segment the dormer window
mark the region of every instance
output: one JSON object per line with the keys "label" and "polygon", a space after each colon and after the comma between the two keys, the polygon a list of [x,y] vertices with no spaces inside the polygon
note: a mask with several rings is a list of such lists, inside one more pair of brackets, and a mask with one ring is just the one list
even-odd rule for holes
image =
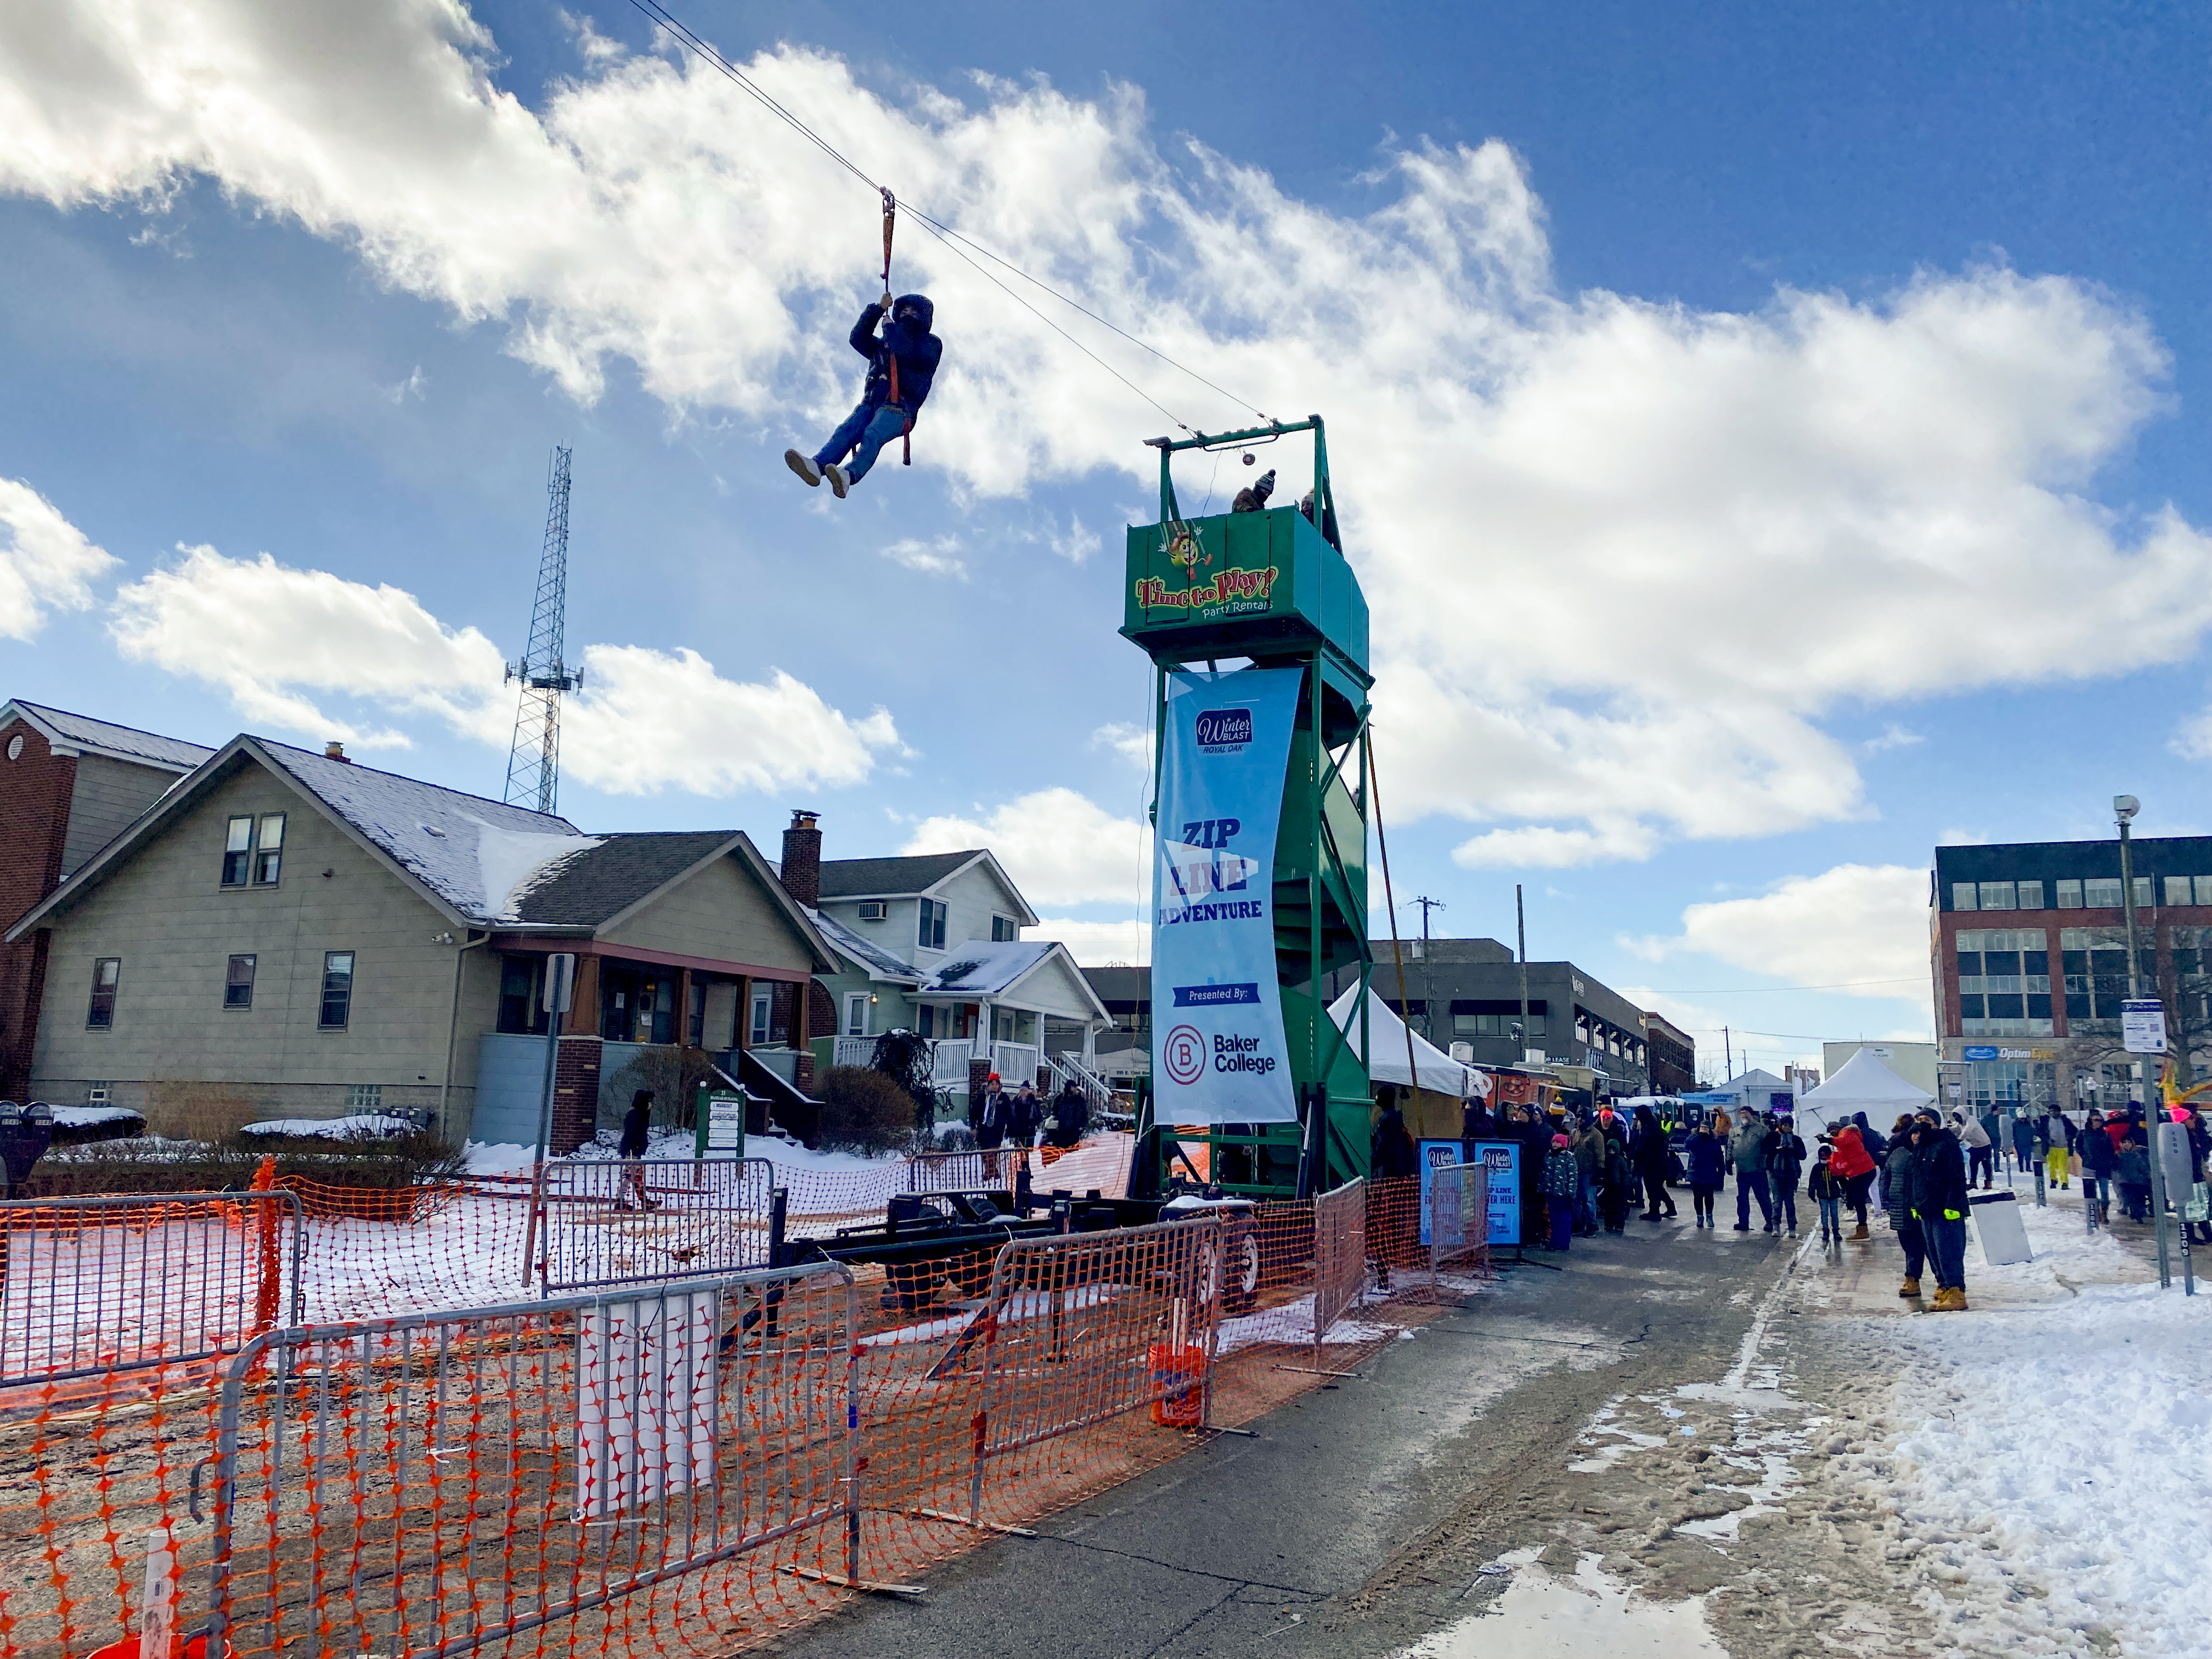
{"label": "dormer window", "polygon": [[1018,925],[1013,918],[994,915],[992,921],[992,939],[994,942],[1005,942],[1014,941],[1018,939]]}

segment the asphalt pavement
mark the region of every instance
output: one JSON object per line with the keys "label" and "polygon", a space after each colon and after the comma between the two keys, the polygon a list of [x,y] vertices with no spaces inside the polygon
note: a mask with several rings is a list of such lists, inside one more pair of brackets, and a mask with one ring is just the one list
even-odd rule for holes
{"label": "asphalt pavement", "polygon": [[1389,1347],[1352,1378],[1306,1395],[1253,1423],[1256,1437],[1220,1436],[1178,1460],[1041,1523],[1038,1539],[999,1539],[932,1571],[918,1601],[866,1601],[784,1639],[775,1650],[811,1659],[977,1659],[977,1656],[1050,1655],[1055,1659],[1176,1659],[1267,1653],[1274,1658],[1379,1659],[1461,1618],[1486,1582],[1478,1569],[1506,1550],[1545,1542],[1572,1445],[1609,1398],[1717,1377],[1729,1364],[1762,1297],[1789,1263],[1797,1239],[1691,1228],[1686,1193],[1679,1222],[1632,1222],[1625,1237],[1579,1240],[1565,1256],[1531,1253],[1561,1267],[1505,1267],[1489,1288]]}

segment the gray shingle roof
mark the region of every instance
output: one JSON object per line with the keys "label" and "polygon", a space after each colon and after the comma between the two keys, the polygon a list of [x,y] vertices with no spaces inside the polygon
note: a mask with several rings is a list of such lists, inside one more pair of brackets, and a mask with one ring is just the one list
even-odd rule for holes
{"label": "gray shingle roof", "polygon": [[918,895],[981,854],[980,848],[945,854],[898,857],[824,860],[821,866],[821,896],[825,899],[861,896]]}
{"label": "gray shingle roof", "polygon": [[15,699],[13,705],[70,744],[132,758],[182,772],[194,769],[216,751],[210,748]]}
{"label": "gray shingle roof", "polygon": [[533,878],[516,896],[520,921],[527,923],[597,927],[630,908],[733,839],[738,832],[726,830],[615,833],[599,838],[597,844],[561,860],[558,866]]}

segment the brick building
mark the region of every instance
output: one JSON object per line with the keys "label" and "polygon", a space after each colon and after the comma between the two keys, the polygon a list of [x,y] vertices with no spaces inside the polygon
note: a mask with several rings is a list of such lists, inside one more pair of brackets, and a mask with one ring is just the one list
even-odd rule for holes
{"label": "brick building", "polygon": [[1697,1090],[1695,1045],[1693,1038],[1656,1012],[1647,1011],[1644,1015],[1649,1063],[1649,1085],[1651,1093],[1661,1095],[1675,1095]]}
{"label": "brick building", "polygon": [[[212,750],[202,746],[17,700],[0,705],[0,928],[14,921],[60,885]],[[52,933],[42,928],[0,945],[0,1100],[27,1098]]]}
{"label": "brick building", "polygon": [[[2106,1105],[2130,1098],[2130,1058],[2120,1048],[2118,1014],[2128,988],[2126,937],[2117,840],[1937,848],[1931,885],[1931,973],[1935,1019],[1943,1061],[1958,1066],[1967,1100],[1995,1105],[2078,1100],[2085,1080]],[[2135,902],[2143,991],[2166,1001],[2171,1045],[2187,1049],[2201,1078],[2212,1062],[2212,837],[2150,837],[2132,842]]]}

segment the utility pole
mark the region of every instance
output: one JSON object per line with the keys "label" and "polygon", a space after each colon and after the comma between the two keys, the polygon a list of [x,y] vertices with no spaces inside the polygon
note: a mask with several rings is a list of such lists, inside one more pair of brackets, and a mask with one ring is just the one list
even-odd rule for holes
{"label": "utility pole", "polygon": [[1423,911],[1421,960],[1423,967],[1425,1037],[1434,1046],[1435,1041],[1433,994],[1430,967],[1431,955],[1430,912],[1445,908],[1445,903],[1425,896],[1419,896],[1408,901],[1408,904],[1419,904]]}
{"label": "utility pole", "polygon": [[1520,1009],[1520,1028],[1522,1063],[1527,1064],[1532,1050],[1529,1042],[1529,1001],[1524,909],[1522,884],[1516,884],[1516,929],[1519,967]]}
{"label": "utility pole", "polygon": [[505,679],[522,682],[503,797],[507,804],[528,806],[545,815],[556,811],[561,695],[582,684],[581,671],[570,671],[564,659],[566,557],[568,547],[571,449],[555,447],[549,474],[549,507],[528,643],[523,658],[506,665]]}
{"label": "utility pole", "polygon": [[1732,1048],[1729,1027],[1723,1025],[1724,1047],[1723,1084],[1733,1078]]}
{"label": "utility pole", "polygon": [[[2145,1134],[2151,1180],[2151,1202],[2156,1234],[2158,1270],[2161,1287],[2171,1286],[2171,1270],[2166,1212],[2166,1192],[2157,1126],[2165,1115],[2154,1107],[2151,1069],[2148,1061],[2138,1056],[2133,1063],[2142,1085]],[[2142,997],[2140,961],[2131,852],[2130,820],[2141,808],[2136,798],[2123,794],[2113,799],[2120,853],[2123,906],[2127,949],[2129,997],[2131,1001]]]}

